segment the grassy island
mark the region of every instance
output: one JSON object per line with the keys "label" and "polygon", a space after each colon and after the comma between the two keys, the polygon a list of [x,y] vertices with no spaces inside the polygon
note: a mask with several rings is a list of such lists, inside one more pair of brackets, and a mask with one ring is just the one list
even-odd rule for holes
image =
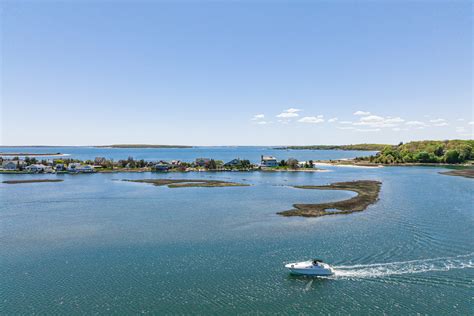
{"label": "grassy island", "polygon": [[60,179],[31,179],[27,180],[7,180],[2,182],[2,183],[7,184],[15,184],[30,183],[34,183],[53,182],[61,182],[64,180]]}
{"label": "grassy island", "polygon": [[333,183],[329,185],[315,186],[295,186],[295,188],[306,189],[331,190],[343,190],[356,192],[358,195],[350,199],[341,201],[327,203],[313,204],[293,204],[294,209],[277,213],[280,215],[290,216],[317,217],[327,215],[346,214],[363,211],[370,205],[377,201],[381,186],[381,182],[369,180],[360,180],[358,181]]}
{"label": "grassy island", "polygon": [[131,180],[125,179],[121,181],[124,181],[142,183],[147,183],[152,184],[156,186],[167,186],[170,188],[196,187],[227,187],[246,186],[250,186],[247,184],[238,183],[216,180],[212,180],[190,179],[151,179]]}
{"label": "grassy island", "polygon": [[454,170],[446,172],[440,172],[440,174],[454,176],[459,176],[463,177],[470,178],[474,179],[474,169],[460,169],[458,170]]}

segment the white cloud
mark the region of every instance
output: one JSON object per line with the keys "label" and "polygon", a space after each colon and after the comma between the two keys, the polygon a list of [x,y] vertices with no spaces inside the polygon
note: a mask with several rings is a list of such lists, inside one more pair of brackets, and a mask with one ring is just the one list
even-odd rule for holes
{"label": "white cloud", "polygon": [[405,121],[405,120],[399,117],[391,118],[393,117],[387,117],[385,120],[386,123],[401,123]]}
{"label": "white cloud", "polygon": [[439,118],[437,119],[433,119],[429,120],[429,122],[434,123],[441,123],[446,121],[445,119]]}
{"label": "white cloud", "polygon": [[332,118],[331,118],[327,121],[331,123],[338,121],[338,118],[336,117]]}
{"label": "white cloud", "polygon": [[400,123],[405,121],[402,118],[398,117],[383,117],[375,115],[367,115],[369,116],[364,116],[360,118],[358,122],[353,123],[353,125],[358,126],[365,126],[374,128],[389,127],[396,127]]}
{"label": "white cloud", "polygon": [[264,118],[266,116],[263,114],[256,114],[256,116],[255,114],[251,120],[259,120]]}
{"label": "white cloud", "polygon": [[444,126],[448,126],[449,124],[446,122],[442,122],[434,124],[434,126],[440,127]]}
{"label": "white cloud", "polygon": [[353,124],[353,122],[351,121],[340,121],[339,124],[350,125],[348,124]]}
{"label": "white cloud", "polygon": [[353,115],[358,116],[364,116],[372,114],[370,112],[362,111],[359,110],[355,112],[354,111]]}
{"label": "white cloud", "polygon": [[286,110],[283,112],[294,113],[302,111],[301,109],[294,108],[290,108]]}
{"label": "white cloud", "polygon": [[298,117],[299,115],[297,112],[303,111],[300,109],[292,108],[288,108],[290,109],[285,110],[281,113],[276,116],[276,117],[281,118],[289,118]]}
{"label": "white cloud", "polygon": [[470,125],[474,125],[474,121],[471,121],[467,123]]}
{"label": "white cloud", "polygon": [[376,115],[368,115],[370,116],[365,116],[361,118],[360,117],[360,121],[365,122],[379,122],[384,121],[384,118]]}
{"label": "white cloud", "polygon": [[260,121],[256,123],[260,125],[265,125],[269,123],[265,121]]}
{"label": "white cloud", "polygon": [[376,132],[381,130],[380,128],[376,128],[374,129],[356,129],[356,131],[361,132]]}
{"label": "white cloud", "polygon": [[279,114],[275,117],[282,118],[291,118],[300,116],[296,113],[283,112]]}
{"label": "white cloud", "polygon": [[466,119],[462,118],[458,118],[457,121],[464,121]]}
{"label": "white cloud", "polygon": [[354,130],[355,128],[351,126],[338,126],[337,128],[341,130]]}
{"label": "white cloud", "polygon": [[316,116],[318,117],[312,116],[303,117],[297,121],[303,123],[308,123],[315,124],[324,122],[323,116],[321,115]]}
{"label": "white cloud", "polygon": [[419,121],[408,121],[404,124],[411,126],[427,126],[427,124],[423,122]]}

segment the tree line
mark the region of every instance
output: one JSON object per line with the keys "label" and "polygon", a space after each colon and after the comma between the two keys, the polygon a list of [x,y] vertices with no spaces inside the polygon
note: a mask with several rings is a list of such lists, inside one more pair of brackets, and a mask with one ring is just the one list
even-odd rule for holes
{"label": "tree line", "polygon": [[385,146],[380,152],[375,155],[364,157],[359,157],[355,159],[358,161],[369,161],[375,163],[387,164],[408,163],[445,163],[452,164],[463,163],[474,159],[474,140],[446,140],[444,141],[418,141],[406,143],[407,144],[401,143],[396,146]]}

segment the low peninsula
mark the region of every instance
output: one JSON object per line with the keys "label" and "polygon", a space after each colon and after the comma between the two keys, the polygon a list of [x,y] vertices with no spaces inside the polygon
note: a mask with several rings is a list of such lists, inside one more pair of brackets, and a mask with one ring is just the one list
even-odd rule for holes
{"label": "low peninsula", "polygon": [[382,144],[351,144],[349,145],[319,145],[297,146],[292,146],[276,147],[273,149],[280,150],[342,150],[365,151],[381,151],[386,147],[392,145]]}
{"label": "low peninsula", "polygon": [[212,180],[190,179],[145,179],[135,180],[123,179],[122,181],[141,183],[147,183],[152,184],[156,186],[166,186],[169,188],[174,188],[197,187],[230,187],[245,186],[249,186],[249,184],[244,184],[240,183],[223,181],[219,180]]}
{"label": "low peninsula", "polygon": [[440,174],[454,176],[459,176],[467,178],[471,178],[474,179],[474,168],[470,169],[463,169],[455,170],[444,172],[440,172]]}
{"label": "low peninsula", "polygon": [[339,182],[328,185],[316,186],[307,185],[305,186],[294,186],[295,188],[306,189],[329,190],[343,190],[356,192],[358,195],[350,199],[328,203],[312,204],[293,204],[294,209],[276,213],[283,216],[320,217],[318,216],[346,214],[363,211],[370,205],[375,203],[378,199],[379,194],[382,182],[370,180],[358,180],[360,181],[343,182]]}
{"label": "low peninsula", "polygon": [[2,183],[7,184],[16,184],[31,183],[35,183],[54,182],[61,182],[64,180],[60,179],[31,179],[27,180],[10,180],[2,181]]}

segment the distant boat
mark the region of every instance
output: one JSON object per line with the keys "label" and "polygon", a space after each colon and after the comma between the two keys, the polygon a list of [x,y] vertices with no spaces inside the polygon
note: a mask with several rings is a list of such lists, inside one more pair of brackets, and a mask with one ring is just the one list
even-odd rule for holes
{"label": "distant boat", "polygon": [[314,259],[308,261],[292,263],[286,264],[285,267],[290,270],[290,273],[298,275],[324,276],[328,276],[334,274],[333,268],[329,265],[318,259]]}

